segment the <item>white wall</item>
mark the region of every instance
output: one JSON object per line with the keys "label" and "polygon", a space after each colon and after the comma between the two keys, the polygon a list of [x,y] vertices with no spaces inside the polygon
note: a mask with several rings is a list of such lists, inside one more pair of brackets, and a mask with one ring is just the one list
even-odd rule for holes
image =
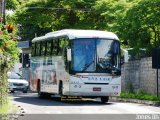
{"label": "white wall", "polygon": [[22,75],[22,71],[19,69],[22,68],[22,63],[16,63],[14,66],[13,71]]}

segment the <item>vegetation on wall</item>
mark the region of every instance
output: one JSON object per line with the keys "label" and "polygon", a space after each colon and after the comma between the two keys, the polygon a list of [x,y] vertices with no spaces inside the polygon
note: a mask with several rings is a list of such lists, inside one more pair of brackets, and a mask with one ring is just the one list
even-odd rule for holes
{"label": "vegetation on wall", "polygon": [[136,99],[144,100],[155,101],[160,101],[160,97],[158,97],[154,95],[149,94],[143,91],[135,92],[128,92],[124,91],[126,92],[122,92],[120,96],[122,98]]}

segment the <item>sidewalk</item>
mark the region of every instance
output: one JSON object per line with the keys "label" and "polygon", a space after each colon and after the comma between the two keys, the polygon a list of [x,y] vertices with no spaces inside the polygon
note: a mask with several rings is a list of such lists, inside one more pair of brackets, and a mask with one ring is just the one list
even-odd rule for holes
{"label": "sidewalk", "polygon": [[160,101],[155,101],[143,100],[135,99],[131,99],[127,98],[129,99],[125,98],[115,97],[110,97],[110,100],[113,101],[125,102],[136,103],[149,105],[154,106],[160,106]]}

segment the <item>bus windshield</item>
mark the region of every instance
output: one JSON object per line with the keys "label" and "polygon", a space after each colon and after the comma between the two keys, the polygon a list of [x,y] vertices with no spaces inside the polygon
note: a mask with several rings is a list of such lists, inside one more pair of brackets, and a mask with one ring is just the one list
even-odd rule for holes
{"label": "bus windshield", "polygon": [[120,69],[120,51],[119,42],[115,40],[98,39],[98,38],[96,39],[77,39],[73,40],[71,45],[72,49],[72,59],[73,57],[72,66],[72,71],[77,72],[91,72],[106,73],[110,73],[114,71],[119,71]]}

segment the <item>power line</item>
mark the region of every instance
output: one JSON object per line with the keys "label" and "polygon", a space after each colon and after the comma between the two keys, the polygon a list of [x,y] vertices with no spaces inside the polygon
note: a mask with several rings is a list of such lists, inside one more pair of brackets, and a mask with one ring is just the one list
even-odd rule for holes
{"label": "power line", "polygon": [[34,9],[45,9],[58,10],[67,10],[80,11],[84,11],[89,12],[90,11],[91,13],[91,9],[83,8],[60,8],[46,7],[25,7],[23,8]]}

